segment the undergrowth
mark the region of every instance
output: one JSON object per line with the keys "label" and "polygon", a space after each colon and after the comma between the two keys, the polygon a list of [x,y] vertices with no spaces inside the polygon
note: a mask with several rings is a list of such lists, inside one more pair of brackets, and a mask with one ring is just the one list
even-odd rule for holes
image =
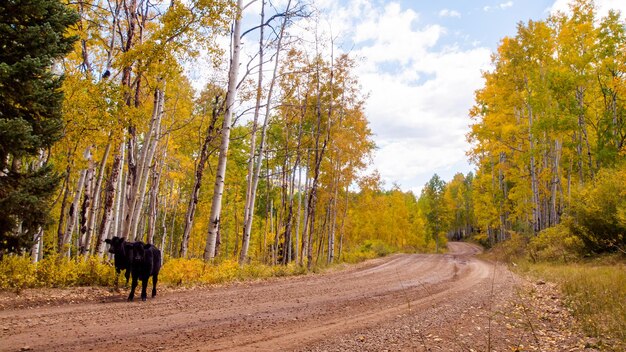
{"label": "undergrowth", "polygon": [[[111,261],[97,257],[69,259],[52,253],[34,265],[28,256],[7,255],[0,262],[0,290],[13,290],[18,292],[23,289],[51,287],[60,288],[83,286],[114,286],[115,270]],[[257,262],[241,266],[234,260],[226,260],[215,263],[207,263],[199,259],[186,259],[165,257],[159,276],[159,285],[174,287],[189,287],[268,278],[301,275],[308,272],[306,267],[293,263],[286,265],[268,265]],[[366,260],[386,256],[398,250],[379,240],[366,240],[361,245],[345,250],[334,264],[329,265],[323,260],[313,266],[310,272],[316,273],[334,268],[339,268],[346,263],[357,263]],[[122,274],[119,280],[124,280]]]}
{"label": "undergrowth", "polygon": [[360,246],[348,251],[342,255],[342,261],[349,263],[357,263],[366,260],[386,256],[396,251],[384,242],[380,240],[366,240]]}
{"label": "undergrowth", "polygon": [[518,267],[521,272],[559,284],[562,291],[566,296],[566,302],[586,333],[592,336],[600,338],[618,339],[626,348],[626,264],[622,263],[618,264],[594,263],[587,262],[581,263],[532,263],[527,261],[519,263]]}
{"label": "undergrowth", "polygon": [[[113,286],[115,279],[115,272],[112,262],[97,257],[70,259],[57,255],[50,255],[36,264],[32,263],[29,257],[23,256],[10,255],[4,257],[0,262],[0,290],[14,290],[18,292],[26,288],[34,288],[53,287],[58,288],[84,286]],[[182,286],[188,287],[267,278],[300,275],[307,273],[307,268],[293,263],[286,265],[269,265],[258,263],[247,264],[240,267],[236,260],[228,260],[214,264],[210,264],[198,259],[166,258],[159,275],[159,284],[174,287]],[[371,241],[367,240],[360,246],[341,254],[341,262],[354,263],[391,254],[393,249],[381,241]],[[312,266],[311,272],[319,272],[328,268],[325,263]]]}
{"label": "undergrowth", "polygon": [[[115,279],[115,270],[112,263],[104,259],[92,257],[87,259],[69,259],[55,255],[52,255],[35,264],[31,263],[30,258],[21,256],[5,256],[0,263],[0,290],[14,290],[18,292],[26,288],[40,288],[47,287],[60,288],[84,286],[113,286]],[[299,275],[306,273],[306,269],[295,264],[273,266],[261,264],[249,264],[240,267],[236,261],[228,260],[215,265],[206,263],[199,259],[169,259],[164,263],[159,275],[159,284],[169,286],[183,286],[187,287],[264,278]]]}
{"label": "undergrowth", "polygon": [[114,270],[112,266],[99,258],[92,257],[85,259],[70,259],[56,255],[50,255],[36,264],[31,263],[30,258],[22,256],[5,256],[0,263],[0,289],[10,289],[18,291],[25,288],[46,287],[98,286],[112,285],[114,280]]}
{"label": "undergrowth", "polygon": [[626,258],[622,255],[616,254],[590,258],[581,256],[580,244],[558,232],[558,228],[551,231],[547,231],[529,240],[517,235],[509,241],[497,245],[487,255],[489,259],[513,263],[512,268],[519,273],[558,284],[566,299],[566,303],[585,332],[590,336],[609,341],[618,341],[617,349],[626,348]]}
{"label": "undergrowth", "polygon": [[183,286],[188,287],[200,285],[206,285],[249,280],[273,277],[278,277],[300,275],[306,273],[306,268],[297,265],[293,263],[286,265],[282,265],[248,264],[241,267],[235,260],[228,260],[215,265],[207,263],[199,259],[182,259],[178,258],[168,260],[164,265],[159,276],[159,281],[170,286]]}

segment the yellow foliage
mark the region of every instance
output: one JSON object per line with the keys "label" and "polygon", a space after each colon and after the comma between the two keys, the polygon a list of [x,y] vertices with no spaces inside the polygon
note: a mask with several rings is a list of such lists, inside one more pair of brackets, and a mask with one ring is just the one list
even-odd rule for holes
{"label": "yellow foliage", "polygon": [[376,240],[367,240],[363,242],[360,246],[342,255],[342,261],[350,263],[355,263],[360,262],[365,260],[388,255],[395,251],[394,249],[384,242],[380,240],[374,239]]}
{"label": "yellow foliage", "polygon": [[531,238],[528,248],[528,252],[533,260],[543,260],[567,262],[579,258],[584,246],[583,240],[571,233],[567,224],[560,224],[553,227],[541,231],[538,236]]}
{"label": "yellow foliage", "polygon": [[288,276],[296,275],[305,273],[306,269],[298,266],[293,263],[286,266],[273,266],[261,264],[248,264],[240,267],[236,260],[227,260],[215,265],[206,263],[199,259],[184,259],[178,258],[169,260],[164,264],[159,276],[159,282],[166,285],[177,286],[184,286],[188,287],[198,285],[209,285],[251,279]]}
{"label": "yellow foliage", "polygon": [[35,266],[31,264],[30,259],[31,258],[19,256],[5,256],[0,263],[0,289],[20,289],[33,286],[35,282]]}
{"label": "yellow foliage", "polygon": [[0,289],[18,289],[40,287],[60,287],[102,285],[112,285],[114,278],[114,269],[111,264],[97,257],[70,259],[56,255],[51,255],[36,263],[32,264],[29,257],[17,256],[9,256],[0,261]]}

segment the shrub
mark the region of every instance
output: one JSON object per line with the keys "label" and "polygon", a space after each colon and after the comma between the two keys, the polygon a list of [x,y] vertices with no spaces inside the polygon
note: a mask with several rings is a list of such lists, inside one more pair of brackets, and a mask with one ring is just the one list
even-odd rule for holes
{"label": "shrub", "polygon": [[113,266],[100,258],[91,256],[85,260],[80,260],[76,261],[77,269],[76,285],[81,286],[111,286],[114,284],[115,274],[115,270]]}
{"label": "shrub", "polygon": [[212,283],[221,283],[233,281],[237,280],[242,276],[238,274],[241,272],[241,268],[236,260],[227,260],[216,266],[212,266],[210,271],[212,274],[209,280],[211,284]]}
{"label": "shrub", "polygon": [[29,256],[6,256],[0,263],[0,289],[15,289],[20,290],[25,288],[44,287],[59,287],[105,285],[112,284],[114,277],[114,268],[107,262],[97,257],[70,259],[54,254],[46,257],[37,263],[32,264]]}
{"label": "shrub", "polygon": [[249,264],[244,266],[241,270],[240,275],[242,279],[249,278],[253,279],[271,276],[273,275],[272,269],[270,266],[259,264]]}
{"label": "shrub", "polygon": [[570,230],[582,240],[587,249],[596,252],[614,251],[618,248],[626,251],[626,162],[620,168],[600,170],[593,182],[588,184],[583,188],[574,192],[570,206],[573,220],[570,225]]}
{"label": "shrub", "polygon": [[481,232],[472,236],[471,239],[476,242],[480,245],[485,248],[491,248],[492,244],[487,233]]}
{"label": "shrub", "polygon": [[55,254],[53,255],[47,256],[38,263],[36,269],[36,277],[37,287],[59,287],[74,286],[78,280],[78,272],[73,260]]}
{"label": "shrub", "polygon": [[346,251],[342,256],[342,261],[350,263],[355,263],[369,259],[385,256],[390,254],[394,251],[391,247],[384,242],[380,240],[365,240],[361,245],[354,250]]}
{"label": "shrub", "polygon": [[206,284],[215,284],[240,280],[287,276],[302,274],[306,272],[306,268],[300,267],[293,263],[286,266],[279,265],[273,266],[257,263],[240,266],[236,260],[227,260],[215,265],[206,263],[199,259],[182,259],[178,258],[168,260],[162,268],[159,276],[159,280],[162,284],[174,286],[190,286]]}
{"label": "shrub", "polygon": [[528,243],[528,237],[522,234],[515,232],[510,232],[510,239],[499,243],[492,247],[491,256],[498,260],[508,262],[524,257],[525,255]]}
{"label": "shrub", "polygon": [[30,258],[21,256],[9,255],[4,257],[0,263],[0,289],[14,289],[19,290],[24,288],[33,286],[35,282],[35,266],[30,263]]}
{"label": "shrub", "polygon": [[198,282],[204,276],[206,271],[211,269],[201,259],[187,259],[177,258],[175,259],[171,259],[165,262],[159,274],[159,281],[163,283],[175,286],[183,285],[188,286]]}
{"label": "shrub", "polygon": [[584,246],[582,240],[570,231],[570,226],[571,220],[565,219],[563,223],[550,228],[545,229],[536,236],[531,239],[528,248],[528,253],[533,261],[542,260],[567,262],[579,258],[583,252]]}

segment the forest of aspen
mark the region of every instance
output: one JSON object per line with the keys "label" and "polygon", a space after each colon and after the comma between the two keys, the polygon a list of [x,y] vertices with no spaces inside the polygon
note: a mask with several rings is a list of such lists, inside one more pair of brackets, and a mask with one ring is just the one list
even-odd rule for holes
{"label": "forest of aspen", "polygon": [[[490,248],[506,241],[505,255],[523,255],[534,261],[573,261],[600,255],[626,253],[626,28],[623,15],[612,11],[603,18],[596,13],[593,0],[575,0],[570,11],[518,24],[516,34],[501,40],[467,117],[469,149],[466,153],[475,171],[445,180],[435,174],[418,194],[384,183],[378,172],[369,168],[376,147],[365,110],[368,97],[354,72],[359,58],[331,50],[334,38],[316,34],[311,42],[292,33],[294,23],[309,23],[308,32],[315,32],[316,8],[300,0],[281,1],[280,6],[261,0],[261,12],[255,21],[242,21],[243,0],[148,1],[144,0],[8,0],[0,8],[0,288],[112,284],[113,270],[104,240],[113,236],[154,244],[163,252],[163,281],[167,286],[220,279],[219,273],[203,278],[206,266],[226,271],[248,266],[263,268],[276,276],[313,270],[339,262],[351,263],[396,252],[444,253],[448,240],[470,240]],[[199,75],[203,87],[194,88]]]}

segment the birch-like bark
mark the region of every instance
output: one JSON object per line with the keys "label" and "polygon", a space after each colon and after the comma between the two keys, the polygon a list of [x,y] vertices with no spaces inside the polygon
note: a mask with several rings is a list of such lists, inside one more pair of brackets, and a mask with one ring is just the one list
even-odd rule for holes
{"label": "birch-like bark", "polygon": [[302,241],[300,253],[299,265],[302,266],[304,265],[304,258],[307,256],[309,244],[309,233],[308,229],[309,217],[309,203],[308,201],[310,189],[310,179],[308,175],[310,170],[310,164],[311,160],[310,155],[311,153],[309,149],[307,152],[307,158],[305,176],[304,201],[304,213],[302,235]]}
{"label": "birch-like bark", "polygon": [[[331,214],[330,228],[329,232],[328,251],[328,255],[327,260],[329,264],[333,263],[335,255],[335,234],[337,218],[337,203],[339,184],[339,174],[336,178],[334,197],[332,200],[333,210]],[[338,166],[336,170],[338,174]]]}
{"label": "birch-like bark", "polygon": [[[286,255],[284,256],[283,263],[285,265],[292,261],[294,256],[294,252],[297,253],[298,243],[296,237],[293,233],[293,229],[294,205],[295,192],[296,192],[295,186],[296,174],[298,166],[299,158],[298,154],[294,163],[294,166],[289,169],[291,173],[289,178],[288,203],[287,216],[285,228],[285,238],[286,250],[285,248]],[[295,248],[294,246],[294,239],[295,241]],[[293,250],[293,247],[297,250]]]}
{"label": "birch-like bark", "polygon": [[78,251],[80,255],[84,255],[87,251],[88,244],[85,243],[87,234],[88,214],[92,203],[94,183],[94,167],[93,155],[90,151],[86,156],[88,163],[88,167],[86,175],[84,195],[79,218],[80,225],[79,230],[80,234],[78,244]]}
{"label": "birch-like bark", "polygon": [[115,155],[108,180],[105,187],[105,199],[102,219],[98,231],[98,236],[95,247],[95,252],[97,256],[102,257],[104,253],[104,241],[108,236],[112,221],[112,215],[114,208],[114,203],[119,204],[120,196],[115,194],[118,189],[118,181],[123,165],[123,155],[124,153],[123,146],[119,148],[119,152],[115,151]]}
{"label": "birch-like bark", "polygon": [[549,226],[554,226],[560,222],[559,213],[559,202],[558,191],[560,187],[560,178],[559,169],[560,171],[561,142],[557,139],[554,143],[553,176],[551,184],[551,206],[550,221]]}
{"label": "birch-like bark", "polygon": [[344,228],[345,224],[345,220],[347,217],[348,208],[349,204],[349,192],[347,187],[346,186],[345,195],[345,205],[339,232],[339,238],[338,255],[337,257],[340,262],[343,249]]}
{"label": "birch-like bark", "polygon": [[138,186],[134,196],[133,207],[129,231],[129,238],[136,240],[142,240],[144,233],[137,233],[145,196],[146,192],[146,188],[150,166],[151,166],[159,139],[161,121],[163,113],[164,93],[162,89],[157,88],[155,92],[153,116],[150,126],[148,137],[144,144],[141,157],[138,162],[137,174]]}
{"label": "birch-like bark", "polygon": [[[298,137],[297,156],[296,164],[294,167],[294,173],[296,168],[298,169],[298,214],[296,224],[296,233],[295,256],[294,261],[298,263],[302,267],[302,254],[301,247],[303,250],[304,240],[304,235],[306,227],[306,221],[304,221],[304,229],[301,229],[302,207],[303,191],[305,200],[306,198],[306,192],[308,188],[308,179],[306,171],[305,174],[305,186],[303,190],[301,181],[302,175],[302,167],[300,167],[302,155],[302,149],[303,121],[304,121],[307,109],[308,95],[305,95],[304,103],[300,106],[299,125]],[[308,173],[309,158],[310,152],[307,151],[306,169]],[[304,213],[305,219],[307,213],[306,208],[306,201]]]}
{"label": "birch-like bark", "polygon": [[[70,253],[70,248],[68,245],[70,242],[76,226],[79,213],[79,204],[82,194],[85,183],[86,176],[87,174],[87,170],[82,170],[77,183],[77,187],[75,191],[75,195],[72,203],[71,203],[68,215],[67,224],[63,238],[63,239],[59,244],[59,251],[65,251],[65,256],[69,257]],[[90,153],[90,146],[85,150],[84,155],[86,158]]]}
{"label": "birch-like bark", "polygon": [[118,179],[117,192],[117,199],[114,212],[114,219],[111,228],[111,233],[107,233],[108,238],[115,236],[121,237],[123,232],[124,220],[126,201],[126,189],[128,172],[124,172],[124,166],[126,163],[126,155],[127,153],[126,148],[127,144],[126,135],[124,132],[124,138],[121,144],[121,148],[120,152],[121,158],[121,163],[119,169],[120,171]]}
{"label": "birch-like bark", "polygon": [[169,136],[168,134],[159,163],[155,163],[152,167],[152,177],[150,186],[149,207],[148,226],[147,243],[153,244],[156,228],[158,209],[158,198],[161,176],[163,172],[163,168],[167,157],[167,148],[169,140]]}
{"label": "birch-like bark", "polygon": [[252,224],[252,215],[254,211],[254,199],[253,189],[255,165],[256,143],[256,138],[258,126],[258,120],[261,106],[263,74],[264,54],[264,32],[265,10],[265,0],[262,0],[260,17],[261,21],[259,40],[259,56],[258,73],[256,99],[252,124],[251,130],[250,145],[247,173],[247,179],[246,194],[243,219],[244,219],[242,239],[242,249],[239,255],[239,263],[242,264],[246,258],[249,245],[248,223]]}
{"label": "birch-like bark", "polygon": [[228,87],[225,105],[226,106],[222,128],[222,135],[214,188],[210,215],[209,220],[209,227],[204,254],[204,260],[208,261],[213,259],[215,255],[215,249],[221,212],[221,207],[226,171],[226,164],[230,138],[230,131],[235,99],[236,100],[239,63],[241,44],[241,34],[242,0],[237,0],[237,12],[233,32],[233,48],[229,71]]}
{"label": "birch-like bark", "polygon": [[[500,202],[500,228],[498,241],[502,242],[506,239],[507,235],[508,223],[509,214],[505,206],[506,199],[508,199],[508,187],[505,181],[505,176],[502,168],[498,168],[498,176],[499,188],[502,193],[502,198]],[[499,155],[499,165],[504,165],[506,162],[506,155],[503,151]]]}
{"label": "birch-like bark", "polygon": [[[535,150],[535,138],[533,134],[534,112],[530,100],[530,92],[528,92],[526,106],[528,117],[528,135],[530,159],[529,166],[531,181],[532,203],[532,219],[533,233],[536,234],[541,230],[541,207],[540,203],[538,178],[536,169]],[[526,82],[527,86],[528,82]]]}
{"label": "birch-like bark", "polygon": [[34,264],[38,262],[41,258],[43,245],[43,228],[40,227],[33,237],[33,244],[31,248],[31,262]]}
{"label": "birch-like bark", "polygon": [[111,144],[112,144],[110,140],[107,145],[99,168],[93,193],[93,201],[90,210],[88,218],[86,238],[85,242],[84,247],[83,255],[88,255],[92,252],[91,249],[91,245],[94,229],[95,224],[98,216],[98,211],[100,207],[100,196],[104,173],[106,165],[110,152]]}
{"label": "birch-like bark", "polygon": [[70,256],[70,249],[69,245],[73,235],[77,222],[78,212],[78,208],[83,189],[87,171],[83,169],[80,174],[73,202],[71,203],[70,208],[68,214],[67,224],[64,235],[63,240],[62,247],[65,253],[66,258]]}
{"label": "birch-like bark", "polygon": [[[137,130],[135,125],[131,124],[128,128],[127,151],[127,173],[125,177],[124,195],[125,195],[123,217],[121,227],[118,233],[123,238],[133,238],[129,236],[132,220],[138,179],[137,178],[137,153],[136,149],[137,143]],[[126,32],[126,38],[122,38],[122,52],[127,53],[133,48],[137,33],[137,28],[139,17],[141,11],[138,7],[138,0],[123,1],[124,17],[128,20],[128,26]],[[122,74],[121,83],[123,91],[123,97],[125,105],[129,108],[133,106],[138,107],[140,103],[137,98],[140,88],[141,81],[139,76],[135,81],[135,100],[133,105],[133,86],[132,75],[133,63],[132,61],[125,64],[122,68]],[[139,41],[141,41],[141,33],[139,33]]]}
{"label": "birch-like bark", "polygon": [[67,204],[67,200],[69,196],[69,192],[70,174],[71,168],[69,164],[66,168],[66,175],[63,186],[63,197],[61,203],[61,207],[58,226],[57,229],[57,252],[61,254],[63,250],[65,233],[63,229],[65,224],[65,216]]}
{"label": "birch-like bark", "polygon": [[302,211],[302,199],[301,176],[301,169],[298,169],[298,184],[297,189],[298,205],[296,222],[295,241],[295,250],[293,256],[293,261],[298,262],[300,257],[299,254],[300,242],[300,234],[301,234],[300,230]]}
{"label": "birch-like bark", "polygon": [[209,158],[209,147],[215,138],[216,136],[215,127],[219,113],[218,102],[219,104],[219,97],[216,97],[212,113],[211,121],[207,130],[204,141],[202,143],[200,156],[197,163],[194,178],[194,183],[187,208],[185,219],[185,223],[182,240],[181,239],[180,257],[185,258],[187,255],[189,238],[192,229],[196,211],[205,168]]}
{"label": "birch-like bark", "polygon": [[[161,232],[162,234],[160,247],[165,254],[166,249],[165,247],[168,236],[167,229],[168,231],[167,224],[167,220],[169,208],[169,204],[172,204],[171,199],[173,194],[174,182],[171,182],[169,187],[170,191],[169,192],[169,196],[164,200],[163,205],[163,212],[161,226]],[[162,258],[163,260],[163,255]]]}
{"label": "birch-like bark", "polygon": [[[246,203],[246,210],[244,210],[247,215],[244,219],[244,232],[242,238],[242,246],[239,261],[240,265],[244,263],[247,257],[254,214],[256,191],[258,186],[260,171],[262,164],[268,125],[271,109],[271,101],[276,80],[283,38],[288,18],[286,15],[278,37],[276,53],[272,77],[270,83],[266,100],[265,113],[261,134],[261,139],[259,145],[259,151],[257,156],[256,165],[252,179],[251,186],[248,187],[248,191]],[[291,0],[289,0],[286,7],[285,13],[289,12],[291,4]],[[262,49],[262,40],[260,46]],[[258,79],[261,80],[261,74]]]}

